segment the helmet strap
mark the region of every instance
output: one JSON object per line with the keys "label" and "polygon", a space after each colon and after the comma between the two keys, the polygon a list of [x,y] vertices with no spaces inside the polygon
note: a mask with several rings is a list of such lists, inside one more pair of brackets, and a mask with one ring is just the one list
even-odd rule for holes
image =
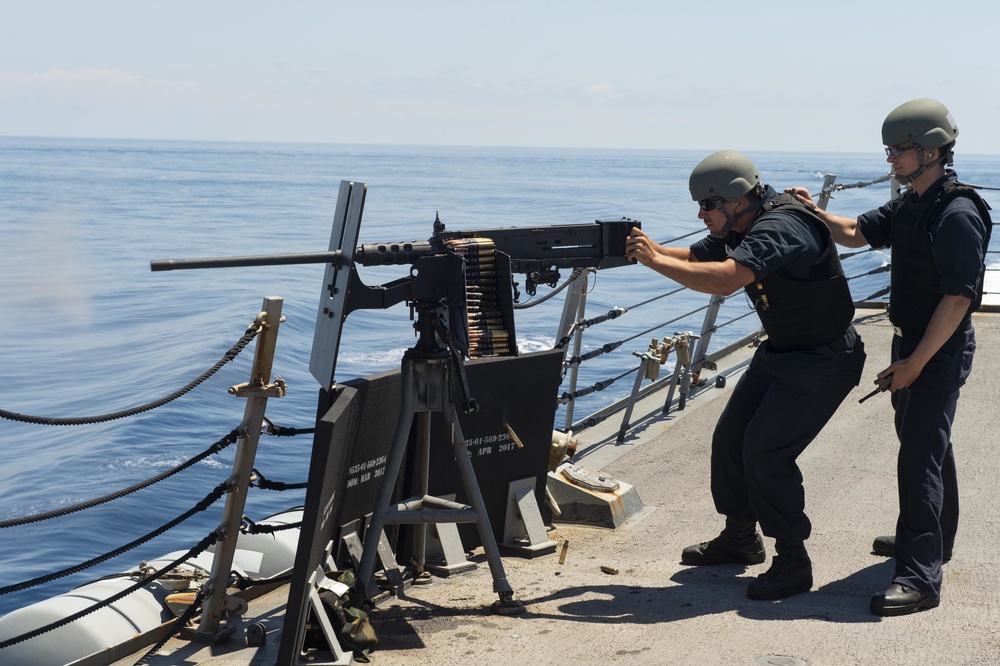
{"label": "helmet strap", "polygon": [[904,185],[912,183],[912,181],[918,178],[929,169],[937,165],[945,162],[946,158],[946,151],[938,150],[938,157],[930,162],[925,162],[925,149],[921,147],[918,153],[918,160],[919,168],[909,174],[897,176],[895,177],[897,181]]}
{"label": "helmet strap", "polygon": [[[742,211],[731,214],[727,212],[725,222],[721,229],[717,232],[710,232],[711,237],[723,239],[727,237],[735,222],[744,215],[751,213],[754,218],[763,205],[763,197],[750,202],[747,208]],[[720,208],[725,212],[724,207]]]}

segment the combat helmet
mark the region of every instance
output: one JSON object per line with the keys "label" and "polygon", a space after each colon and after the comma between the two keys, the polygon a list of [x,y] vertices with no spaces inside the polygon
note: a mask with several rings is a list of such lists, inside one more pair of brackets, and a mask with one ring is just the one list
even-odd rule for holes
{"label": "combat helmet", "polygon": [[743,154],[734,150],[724,150],[712,154],[702,160],[692,171],[689,178],[689,189],[693,200],[698,201],[710,198],[718,197],[728,201],[733,201],[753,190],[760,184],[759,172],[753,163]]}
{"label": "combat helmet", "polygon": [[885,145],[890,146],[911,142],[927,149],[941,148],[954,142],[958,134],[958,128],[950,112],[941,102],[928,98],[919,98],[904,103],[891,111],[885,119],[882,128],[882,140]]}

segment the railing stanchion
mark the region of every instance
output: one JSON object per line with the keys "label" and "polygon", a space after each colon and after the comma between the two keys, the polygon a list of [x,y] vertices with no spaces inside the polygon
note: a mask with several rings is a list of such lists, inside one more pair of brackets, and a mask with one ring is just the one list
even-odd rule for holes
{"label": "railing stanchion", "polygon": [[640,365],[637,371],[633,387],[624,413],[623,418],[616,441],[617,445],[623,443],[631,425],[630,420],[641,386],[641,382],[645,377],[650,363],[658,363],[658,360],[643,353],[640,357]]}
{"label": "railing stanchion", "polygon": [[285,392],[284,383],[280,380],[272,384],[270,380],[278,331],[281,318],[282,298],[268,297],[264,300],[263,310],[257,319],[262,328],[257,337],[256,350],[249,383],[230,388],[229,393],[248,398],[236,452],[222,521],[217,531],[217,538],[211,574],[205,588],[205,600],[196,639],[200,642],[214,642],[218,636],[221,619],[226,605],[226,596],[252,472],[268,396],[281,397]]}
{"label": "railing stanchion", "polygon": [[[582,273],[583,280],[577,279],[569,291],[574,293],[573,299],[577,304],[574,322],[583,320],[585,316],[588,279],[591,268]],[[572,356],[577,357],[581,354],[582,344],[583,327],[578,327],[574,334]],[[574,393],[577,389],[577,382],[579,370],[579,364],[575,364],[569,368],[569,393]],[[570,400],[566,406],[565,428],[569,429],[573,423],[574,400]],[[564,313],[572,309],[569,307],[565,307]],[[568,295],[567,302],[572,297]]]}
{"label": "railing stanchion", "polygon": [[826,174],[824,180],[817,205],[820,209],[826,210],[831,198],[830,192],[832,192],[834,183],[836,182],[837,174]]}
{"label": "railing stanchion", "polygon": [[701,329],[699,338],[692,356],[691,371],[696,374],[700,374],[701,370],[705,363],[707,352],[712,336],[716,329],[718,316],[722,304],[726,302],[729,296],[721,296],[712,294],[708,305]]}
{"label": "railing stanchion", "polygon": [[585,290],[589,275],[590,269],[585,269],[574,279],[567,290],[560,321],[555,336],[556,341],[562,340],[569,332],[576,321],[579,311],[579,302]]}
{"label": "railing stanchion", "polygon": [[675,363],[675,367],[671,377],[666,398],[661,413],[665,415],[669,413],[674,394],[676,390],[680,376],[680,373],[684,370],[679,355]]}

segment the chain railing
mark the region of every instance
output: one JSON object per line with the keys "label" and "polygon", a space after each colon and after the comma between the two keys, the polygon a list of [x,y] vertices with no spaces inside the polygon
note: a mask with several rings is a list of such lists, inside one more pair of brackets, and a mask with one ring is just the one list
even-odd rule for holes
{"label": "chain railing", "polygon": [[141,406],[94,417],[59,418],[28,416],[12,411],[0,410],[0,418],[40,425],[68,426],[93,424],[137,415],[168,403],[186,394],[212,376],[225,364],[231,361],[256,337],[257,347],[249,382],[229,389],[230,394],[248,398],[243,422],[204,451],[169,470],[131,486],[94,499],[52,511],[1,521],[0,530],[61,517],[108,503],[148,488],[190,468],[234,443],[238,444],[231,476],[188,511],[131,542],[71,567],[0,588],[0,596],[21,591],[87,570],[132,550],[167,532],[197,513],[205,511],[223,496],[227,498],[220,525],[193,550],[170,565],[142,578],[134,585],[60,620],[0,642],[0,649],[40,636],[108,606],[155,581],[214,544],[215,548],[211,572],[200,590],[196,608],[189,609],[185,622],[193,618],[196,609],[201,615],[201,623],[195,637],[201,640],[216,640],[229,583],[232,574],[237,535],[241,533],[265,534],[298,527],[296,523],[277,527],[253,523],[243,515],[248,489],[254,487],[271,490],[301,489],[306,485],[270,481],[253,466],[262,423],[266,424],[266,435],[289,436],[313,432],[313,428],[301,429],[278,427],[264,417],[267,398],[284,396],[285,384],[279,377],[271,382],[271,367],[278,330],[281,320],[281,298],[266,298],[262,311],[237,343],[210,369],[181,389],[164,398]]}

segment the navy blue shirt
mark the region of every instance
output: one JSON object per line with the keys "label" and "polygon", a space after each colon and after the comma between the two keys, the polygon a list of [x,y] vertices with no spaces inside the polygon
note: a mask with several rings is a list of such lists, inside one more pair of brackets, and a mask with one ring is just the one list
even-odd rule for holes
{"label": "navy blue shirt", "polygon": [[[974,300],[977,295],[977,289],[984,262],[983,247],[986,234],[985,225],[974,203],[966,197],[955,197],[942,211],[939,224],[932,238],[932,254],[935,266],[940,279],[940,289],[943,294],[964,296]],[[857,217],[860,231],[873,248],[891,248],[893,217],[890,202]],[[934,196],[946,179],[956,179],[955,172],[950,172],[930,187],[917,201]]]}
{"label": "navy blue shirt", "polygon": [[[723,261],[729,258],[749,268],[757,281],[776,271],[783,277],[795,280],[808,280],[812,267],[824,249],[823,239],[815,226],[792,213],[779,208],[763,214],[753,222],[750,228],[744,233],[730,232],[725,239],[708,236],[689,247],[693,255],[699,261]],[[766,186],[764,202],[778,195],[772,187]]]}

